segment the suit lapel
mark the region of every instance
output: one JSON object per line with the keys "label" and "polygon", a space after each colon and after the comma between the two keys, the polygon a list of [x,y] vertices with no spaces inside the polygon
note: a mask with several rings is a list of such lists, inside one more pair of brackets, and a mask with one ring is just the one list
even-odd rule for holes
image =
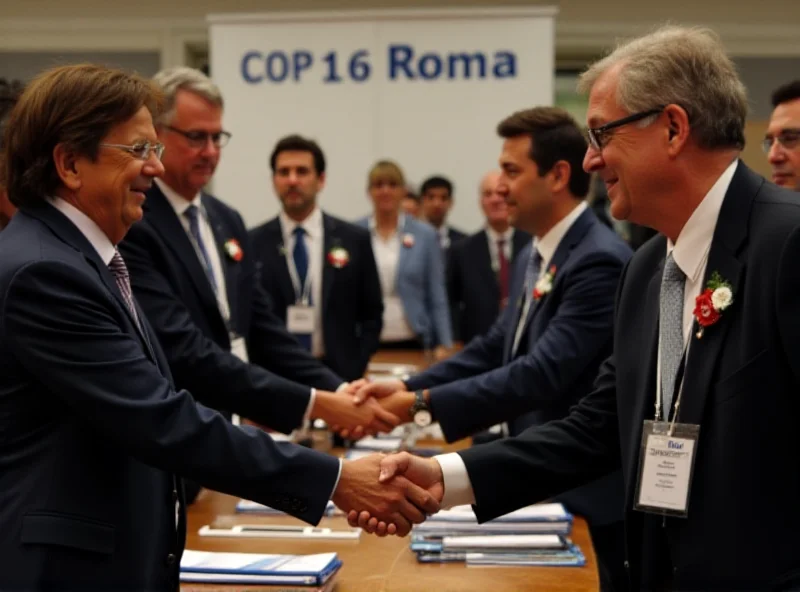
{"label": "suit lapel", "polygon": [[700,424],[719,356],[723,348],[725,336],[730,324],[727,319],[730,315],[741,314],[743,303],[737,296],[741,281],[743,266],[737,257],[746,239],[750,212],[753,200],[764,180],[754,174],[740,161],[722,205],[712,241],[702,289],[715,271],[730,284],[734,297],[734,305],[723,312],[720,320],[705,330],[701,339],[696,336],[697,323],[694,323],[684,377],[684,391],[681,397],[679,422]]}
{"label": "suit lapel", "polygon": [[323,238],[322,267],[322,311],[326,310],[330,297],[335,276],[335,268],[327,260],[327,255],[333,248],[342,246],[342,240],[338,233],[338,226],[335,221],[325,214],[323,214]]}
{"label": "suit lapel", "polygon": [[[404,238],[406,234],[411,235],[414,240],[417,240],[410,225],[409,217],[406,217],[402,228],[398,228],[399,236],[398,238],[400,243],[397,268],[396,274],[396,278],[405,277],[405,267],[407,266],[412,249],[420,247],[415,244],[410,247],[406,247],[404,243]],[[399,294],[402,289],[402,284],[401,284],[397,283],[396,288]],[[439,237],[437,236],[437,242]]]}
{"label": "suit lapel", "polygon": [[[551,268],[555,267],[556,271],[553,277],[554,285],[558,280],[558,270],[562,268],[574,246],[579,243],[589,229],[594,220],[593,218],[594,214],[587,208],[575,221],[559,243],[551,260],[541,272],[543,274],[547,273]],[[522,335],[524,336],[532,320],[539,309],[542,302],[550,296],[546,294],[538,300],[532,300],[526,317]]]}
{"label": "suit lapel", "polygon": [[204,307],[221,318],[218,304],[212,286],[193,246],[176,213],[157,185],[153,184],[152,188],[147,193],[147,199],[145,203],[146,219],[156,230],[170,249],[174,252],[190,277]]}
{"label": "suit lapel", "polygon": [[[213,246],[217,251],[223,272],[225,287],[228,303],[229,313],[231,317],[231,326],[238,326],[233,321],[233,312],[235,308],[232,304],[236,302],[237,294],[237,283],[233,275],[233,267],[236,263],[230,259],[225,251],[224,246],[225,241],[234,238],[232,229],[226,228],[223,222],[223,218],[217,211],[213,201],[203,194],[201,200],[204,207],[209,214],[208,219],[216,242]],[[244,250],[248,245],[239,245]]]}
{"label": "suit lapel", "polygon": [[65,216],[50,204],[44,204],[40,207],[32,208],[25,208],[26,213],[40,220],[64,241],[83,254],[84,258],[95,268],[103,283],[113,296],[134,327],[139,338],[152,361],[157,364],[158,362],[150,343],[145,327],[145,315],[136,302],[134,294],[134,303],[139,319],[135,318],[129,308],[117,284],[116,279],[94,247],[78,228]]}

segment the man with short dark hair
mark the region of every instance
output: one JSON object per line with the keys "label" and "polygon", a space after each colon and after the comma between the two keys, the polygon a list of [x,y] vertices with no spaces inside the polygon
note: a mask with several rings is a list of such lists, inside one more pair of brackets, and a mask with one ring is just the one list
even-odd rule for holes
{"label": "man with short dark hair", "polygon": [[[182,475],[227,493],[274,507],[307,522],[318,523],[331,496],[338,507],[379,509],[403,533],[439,506],[430,495],[403,480],[388,489],[376,484],[380,455],[348,462],[290,443],[275,443],[267,433],[250,426],[236,427],[217,412],[197,402],[188,390],[175,390],[165,352],[131,289],[126,263],[116,247],[131,227],[142,219],[145,195],[152,181],[164,173],[163,150],[152,121],[162,105],[159,89],[137,76],[98,66],[64,66],[45,72],[30,83],[11,114],[7,130],[6,172],[10,199],[19,209],[11,225],[0,234],[0,359],[4,368],[0,374],[0,486],[3,502],[0,506],[0,590],[41,591],[174,591],[179,589],[179,566],[187,534]],[[229,405],[236,411],[267,415],[267,405],[240,395],[231,384]],[[302,402],[287,400],[300,414]]]}
{"label": "man with short dark hair", "polygon": [[774,109],[771,115],[763,145],[772,169],[772,181],[779,185],[800,192],[800,78],[781,86],[772,93],[772,104]]}
{"label": "man with short dark hair", "polygon": [[[563,418],[592,384],[602,360],[611,353],[614,298],[618,281],[631,252],[621,238],[598,220],[585,201],[591,177],[581,168],[587,145],[585,137],[571,116],[561,108],[537,107],[515,113],[498,124],[498,134],[504,139],[496,191],[505,199],[511,224],[535,237],[517,257],[508,306],[487,333],[477,336],[452,358],[406,380],[376,383],[364,386],[356,397],[374,396],[403,421],[410,421],[417,405],[425,403],[450,443],[504,421],[503,431],[516,436],[527,428]],[[604,590],[618,588],[624,580],[623,502],[621,472],[617,472],[558,497],[571,512],[587,517],[601,568]]]}
{"label": "man with short dark hair", "polygon": [[445,253],[454,244],[467,236],[464,232],[447,225],[446,220],[453,203],[453,183],[443,176],[432,176],[425,180],[420,187],[420,209],[421,217],[435,228],[439,236],[440,245]]}
{"label": "man with short dark hair", "polygon": [[[312,355],[348,381],[363,377],[370,358],[377,350],[382,326],[383,306],[380,283],[368,231],[323,212],[316,202],[325,182],[326,166],[324,154],[315,141],[292,134],[277,142],[270,158],[273,188],[283,206],[280,215],[250,231],[250,242],[259,270],[261,285],[274,304],[276,313]],[[303,325],[298,314],[307,314],[307,324]]]}

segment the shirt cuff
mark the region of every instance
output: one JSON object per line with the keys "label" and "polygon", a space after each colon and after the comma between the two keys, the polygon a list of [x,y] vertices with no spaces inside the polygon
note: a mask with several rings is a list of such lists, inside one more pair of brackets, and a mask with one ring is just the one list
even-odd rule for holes
{"label": "shirt cuff", "polygon": [[349,384],[349,382],[343,382],[336,390],[335,392],[342,392]]}
{"label": "shirt cuff", "polygon": [[441,509],[449,509],[458,505],[470,505],[475,503],[475,498],[473,490],[465,464],[460,455],[456,453],[449,453],[447,454],[434,456],[434,459],[439,463],[443,476],[444,493],[441,505]]}
{"label": "shirt cuff", "polygon": [[338,473],[333,487],[331,491],[328,499],[332,499],[336,490],[338,486],[338,483],[340,479],[343,465],[343,462],[341,458],[338,459],[339,465]]}
{"label": "shirt cuff", "polygon": [[313,409],[316,395],[316,389],[312,387],[310,391],[310,395],[309,402],[306,409],[302,419],[302,423],[301,427],[307,430],[310,425],[310,417],[312,409]]}

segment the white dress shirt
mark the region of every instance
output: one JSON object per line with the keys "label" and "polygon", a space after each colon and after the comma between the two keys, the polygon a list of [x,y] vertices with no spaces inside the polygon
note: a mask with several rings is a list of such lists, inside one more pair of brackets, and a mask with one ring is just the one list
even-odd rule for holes
{"label": "white dress shirt", "polygon": [[489,251],[492,270],[496,273],[499,272],[500,266],[498,248],[498,240],[505,240],[503,251],[506,259],[509,265],[509,274],[513,256],[513,240],[515,229],[510,227],[502,233],[499,233],[487,225],[485,229]]}
{"label": "white dress shirt", "polygon": [[154,180],[174,210],[196,253],[201,264],[205,268],[204,259],[190,230],[190,224],[186,212],[191,205],[196,206],[199,213],[198,222],[201,237],[208,255],[214,276],[216,298],[221,315],[226,323],[230,320],[230,308],[228,302],[224,271],[217,246],[217,242],[201,200],[200,192],[189,202],[158,178]]}
{"label": "white dress shirt", "polygon": [[304,241],[308,255],[307,283],[309,283],[311,300],[314,311],[314,330],[312,334],[312,355],[319,358],[323,357],[325,353],[323,336],[322,313],[322,278],[324,262],[324,234],[323,219],[321,210],[315,207],[305,220],[299,223],[292,219],[283,211],[279,214],[279,220],[286,252],[285,259],[291,277],[296,298],[296,303],[300,304],[302,299],[297,295],[302,295],[304,287],[298,285],[299,281],[295,267],[293,255],[296,239],[293,231],[299,226],[305,230]]}
{"label": "white dress shirt", "polygon": [[402,302],[397,290],[397,271],[401,249],[402,236],[401,232],[404,227],[404,216],[400,214],[395,232],[385,239],[377,232],[374,217],[370,219],[369,225],[373,250],[378,270],[384,304],[383,325],[379,340],[383,342],[403,341],[416,338],[416,334],[408,322]]}
{"label": "white dress shirt", "polygon": [[[692,330],[694,303],[696,296],[700,294],[712,240],[723,201],[731,182],[739,160],[734,160],[721,175],[692,214],[682,229],[676,242],[667,241],[667,255],[672,252],[676,263],[686,276],[684,294],[683,325],[684,338],[690,335]],[[475,503],[474,492],[463,460],[456,452],[434,457],[439,463],[442,470],[445,494],[441,504],[442,508],[448,508],[458,505]],[[660,383],[660,375],[655,378]]]}
{"label": "white dress shirt", "polygon": [[71,204],[59,197],[48,198],[49,202],[72,222],[91,244],[102,260],[108,266],[116,251],[116,249],[107,236],[94,221],[81,211],[76,208]]}
{"label": "white dress shirt", "polygon": [[442,250],[447,250],[450,246],[449,228],[446,224],[442,224],[440,227],[436,228],[434,227],[439,237],[439,242]]}

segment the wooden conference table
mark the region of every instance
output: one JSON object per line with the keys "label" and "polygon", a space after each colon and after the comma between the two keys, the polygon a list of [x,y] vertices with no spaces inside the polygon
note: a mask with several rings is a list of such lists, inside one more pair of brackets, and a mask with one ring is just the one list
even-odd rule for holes
{"label": "wooden conference table", "polygon": [[[417,591],[462,592],[494,590],[552,592],[596,592],[599,588],[595,557],[586,523],[576,516],[571,537],[580,547],[586,557],[586,566],[579,568],[549,567],[467,567],[462,564],[419,564],[410,550],[408,538],[389,537],[381,538],[363,533],[357,541],[282,539],[246,539],[199,537],[198,530],[206,524],[226,529],[237,524],[305,524],[291,517],[273,517],[235,514],[236,498],[205,489],[188,511],[187,549],[213,551],[303,554],[337,552],[344,563],[337,577],[336,592],[413,592]],[[416,352],[380,352],[374,358],[374,362],[424,365],[422,355]],[[194,592],[259,590],[258,586],[182,584],[182,592]],[[319,526],[337,529],[348,528],[345,517],[324,517]],[[445,450],[456,450],[469,444],[467,440],[444,446]],[[444,443],[419,441],[420,446]]]}

